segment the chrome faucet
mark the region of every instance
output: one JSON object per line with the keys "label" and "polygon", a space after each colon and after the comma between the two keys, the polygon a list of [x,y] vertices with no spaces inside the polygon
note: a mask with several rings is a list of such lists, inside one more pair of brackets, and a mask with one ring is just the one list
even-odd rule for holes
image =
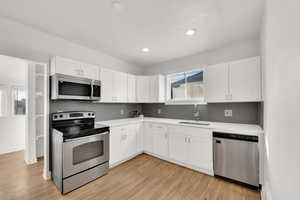
{"label": "chrome faucet", "polygon": [[200,111],[198,106],[197,105],[196,103],[194,106],[194,113],[193,114],[196,121],[200,121]]}

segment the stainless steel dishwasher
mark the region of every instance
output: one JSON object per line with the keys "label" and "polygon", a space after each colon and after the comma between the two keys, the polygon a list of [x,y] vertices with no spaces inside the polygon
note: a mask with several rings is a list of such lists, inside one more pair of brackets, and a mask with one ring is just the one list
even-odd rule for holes
{"label": "stainless steel dishwasher", "polygon": [[257,136],[242,135],[214,132],[213,134],[214,162],[214,173],[215,175],[243,183],[255,187],[259,187],[259,161],[258,140]]}

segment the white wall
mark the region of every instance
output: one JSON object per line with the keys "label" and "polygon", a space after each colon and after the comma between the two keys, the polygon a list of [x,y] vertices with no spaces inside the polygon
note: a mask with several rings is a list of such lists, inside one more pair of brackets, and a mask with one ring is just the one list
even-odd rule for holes
{"label": "white wall", "polygon": [[0,54],[8,55],[21,58],[47,63],[49,62],[49,57],[55,55],[63,56],[84,62],[101,66],[101,67],[110,68],[116,70],[138,74],[142,74],[141,68],[118,59],[101,52],[88,48],[82,46],[68,41],[50,34],[32,28],[10,20],[0,17]]}
{"label": "white wall", "polygon": [[[12,116],[11,109],[8,109],[8,116],[0,117],[0,154],[16,151],[24,149],[25,139],[25,116]],[[16,85],[25,87],[25,79],[26,65],[27,67],[26,61],[21,60],[5,56],[0,55],[0,84],[4,84],[9,86]],[[8,107],[11,108],[13,104],[8,104]],[[9,90],[7,95],[11,95],[11,91]]]}
{"label": "white wall", "polygon": [[262,37],[262,46],[264,58],[265,98],[264,113],[264,117],[266,148],[265,173],[265,188],[269,193],[268,200],[270,200],[272,195],[272,200],[288,200],[299,199],[300,161],[300,147],[299,143],[300,139],[299,127],[300,117],[300,88],[299,84],[300,80],[300,27],[299,23],[300,15],[299,9],[300,5],[300,1],[296,0],[267,0],[264,30]]}
{"label": "white wall", "polygon": [[245,41],[239,42],[224,46],[220,48],[198,54],[180,58],[161,63],[157,65],[153,66],[145,67],[144,74],[165,74],[177,72],[181,72],[187,70],[194,69],[200,66],[204,65],[208,65],[236,60],[249,57],[260,56],[260,45],[258,39],[252,39]]}

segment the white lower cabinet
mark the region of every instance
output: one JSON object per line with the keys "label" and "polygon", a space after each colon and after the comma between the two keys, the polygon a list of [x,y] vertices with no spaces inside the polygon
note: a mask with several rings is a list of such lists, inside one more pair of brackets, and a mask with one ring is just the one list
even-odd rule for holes
{"label": "white lower cabinet", "polygon": [[212,130],[204,128],[192,127],[173,125],[166,125],[162,123],[140,122],[111,128],[110,143],[110,166],[114,166],[140,153],[145,152],[155,156],[159,157],[168,161],[177,163],[208,174],[213,174],[213,158],[212,135]]}
{"label": "white lower cabinet", "polygon": [[139,152],[143,152],[137,148],[142,148],[141,144],[139,144],[141,141],[141,137],[138,129],[140,124],[129,124],[127,125],[119,126],[110,128],[110,155],[109,166],[113,166],[134,156]]}
{"label": "white lower cabinet", "polygon": [[187,164],[187,165],[200,170],[205,170],[202,172],[212,172],[213,164],[212,165],[213,160],[212,145],[212,131],[208,129],[202,128],[185,127],[173,126],[169,126],[170,147],[170,158],[181,163]]}
{"label": "white lower cabinet", "polygon": [[161,124],[153,124],[151,132],[152,132],[153,140],[153,153],[159,156],[164,157],[168,157],[169,155],[169,139],[167,131],[167,127]]}

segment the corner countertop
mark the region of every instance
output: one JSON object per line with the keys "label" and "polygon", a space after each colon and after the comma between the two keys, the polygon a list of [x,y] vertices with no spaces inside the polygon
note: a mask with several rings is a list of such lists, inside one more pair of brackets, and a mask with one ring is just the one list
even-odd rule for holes
{"label": "corner countertop", "polygon": [[[249,135],[260,136],[263,132],[262,128],[258,125],[247,124],[229,123],[225,123],[206,121],[201,121],[187,120],[179,119],[159,118],[146,117],[142,118],[129,118],[113,120],[104,121],[100,121],[96,122],[97,125],[101,125],[100,124],[112,127],[120,126],[124,125],[137,123],[142,122],[148,122],[165,124],[170,125],[186,126],[190,127],[194,127],[212,129],[212,131],[216,132],[231,133],[245,135]],[[207,123],[210,125],[203,125],[185,124],[179,123],[182,122],[203,123]]]}

